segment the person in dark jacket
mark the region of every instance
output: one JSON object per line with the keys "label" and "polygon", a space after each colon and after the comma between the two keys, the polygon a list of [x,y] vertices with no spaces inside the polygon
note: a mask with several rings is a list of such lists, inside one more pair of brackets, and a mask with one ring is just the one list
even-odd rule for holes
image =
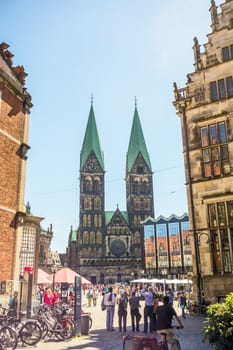
{"label": "person in dark jacket", "polygon": [[170,304],[168,296],[164,296],[163,299],[163,305],[161,305],[157,306],[156,311],[156,315],[157,319],[156,324],[157,332],[158,334],[162,334],[166,333],[168,342],[171,344],[171,350],[177,350],[177,342],[176,336],[172,328],[172,321],[173,317],[176,319],[180,327],[181,328],[185,328],[184,327],[181,321],[177,315],[176,312],[171,304]]}
{"label": "person in dark jacket", "polygon": [[182,318],[186,318],[185,313],[185,309],[187,305],[186,297],[184,293],[181,293],[179,303],[180,306],[182,311]]}
{"label": "person in dark jacket", "polygon": [[118,308],[118,314],[119,330],[121,333],[122,329],[122,322],[123,324],[123,331],[125,332],[127,331],[126,327],[127,315],[127,310],[128,298],[127,293],[122,291],[120,294],[120,296],[117,300]]}
{"label": "person in dark jacket", "polygon": [[139,327],[139,323],[141,318],[141,315],[139,311],[140,303],[140,297],[137,297],[135,291],[133,291],[131,296],[129,299],[130,310],[131,318],[132,331],[135,332],[135,323],[136,325],[136,331],[138,332],[140,331]]}

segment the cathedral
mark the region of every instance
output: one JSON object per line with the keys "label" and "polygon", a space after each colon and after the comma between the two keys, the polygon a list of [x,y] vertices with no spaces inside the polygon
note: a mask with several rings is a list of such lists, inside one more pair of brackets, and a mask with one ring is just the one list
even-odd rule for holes
{"label": "cathedral", "polygon": [[141,222],[148,217],[154,217],[153,184],[153,176],[150,160],[141,125],[136,103],[126,159],[125,179],[126,187],[126,211],[122,211],[117,207],[115,211],[105,210],[105,168],[103,152],[100,145],[93,105],[91,104],[87,125],[80,156],[80,202],[79,225],[77,230],[71,229],[67,254],[69,267],[75,270],[93,283],[109,284],[114,283],[124,283],[143,275],[144,263],[144,237]]}

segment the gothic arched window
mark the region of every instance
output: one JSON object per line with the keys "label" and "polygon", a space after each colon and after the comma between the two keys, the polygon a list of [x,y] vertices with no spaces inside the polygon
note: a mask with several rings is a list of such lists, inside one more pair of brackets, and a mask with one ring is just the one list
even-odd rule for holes
{"label": "gothic arched window", "polygon": [[144,194],[149,193],[149,182],[147,178],[144,178],[142,181],[142,191]]}

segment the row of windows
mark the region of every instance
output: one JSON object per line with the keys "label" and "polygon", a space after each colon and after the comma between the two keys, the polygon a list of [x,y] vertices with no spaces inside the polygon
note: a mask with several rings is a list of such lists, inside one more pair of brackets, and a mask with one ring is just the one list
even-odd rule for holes
{"label": "row of windows", "polygon": [[138,182],[133,183],[132,186],[132,192],[136,194],[146,194],[151,193],[151,184],[145,181],[145,182],[140,183]]}
{"label": "row of windows", "polygon": [[83,219],[82,221],[83,227],[90,227],[94,226],[95,227],[101,227],[102,225],[102,216],[100,215],[95,214],[93,218],[94,222],[92,222],[92,216],[89,214],[90,215],[84,214],[82,219]]}
{"label": "row of windows", "polygon": [[214,272],[218,273],[227,272],[232,272],[233,254],[233,201],[229,201],[225,202],[220,202],[207,205],[208,215],[208,219],[210,231],[211,244],[212,250],[213,264],[213,268]]}
{"label": "row of windows", "polygon": [[83,192],[90,193],[100,193],[102,191],[103,187],[102,183],[98,180],[91,181],[93,180],[90,179],[85,179],[83,183],[82,188]]}
{"label": "row of windows", "polygon": [[204,147],[211,145],[214,145],[218,143],[223,143],[227,141],[226,127],[224,122],[221,122],[217,123],[211,124],[207,126],[201,127],[200,132],[201,130],[201,146]]}
{"label": "row of windows", "polygon": [[167,266],[176,267],[184,265],[185,266],[191,266],[191,251],[189,239],[189,222],[176,222],[174,223],[170,223],[151,225],[144,225],[145,247],[145,255],[147,263],[155,261],[157,255],[158,258],[158,267]]}
{"label": "row of windows", "polygon": [[221,79],[210,83],[210,88],[211,100],[212,102],[215,101],[222,99],[224,99],[228,97],[232,97],[233,95],[233,80],[232,76],[230,76],[225,79]]}
{"label": "row of windows", "polygon": [[230,174],[231,171],[229,158],[228,145],[226,144],[227,140],[227,135],[225,122],[219,122],[205,126],[200,128],[201,143],[202,151],[202,173],[205,178],[218,176]]}

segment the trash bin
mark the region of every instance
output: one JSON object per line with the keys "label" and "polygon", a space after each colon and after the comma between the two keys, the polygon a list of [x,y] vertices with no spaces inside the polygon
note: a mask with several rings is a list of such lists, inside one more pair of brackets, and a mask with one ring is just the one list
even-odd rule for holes
{"label": "trash bin", "polygon": [[89,314],[82,314],[81,317],[81,334],[84,335],[88,335],[89,333],[90,322],[89,319],[90,318]]}

